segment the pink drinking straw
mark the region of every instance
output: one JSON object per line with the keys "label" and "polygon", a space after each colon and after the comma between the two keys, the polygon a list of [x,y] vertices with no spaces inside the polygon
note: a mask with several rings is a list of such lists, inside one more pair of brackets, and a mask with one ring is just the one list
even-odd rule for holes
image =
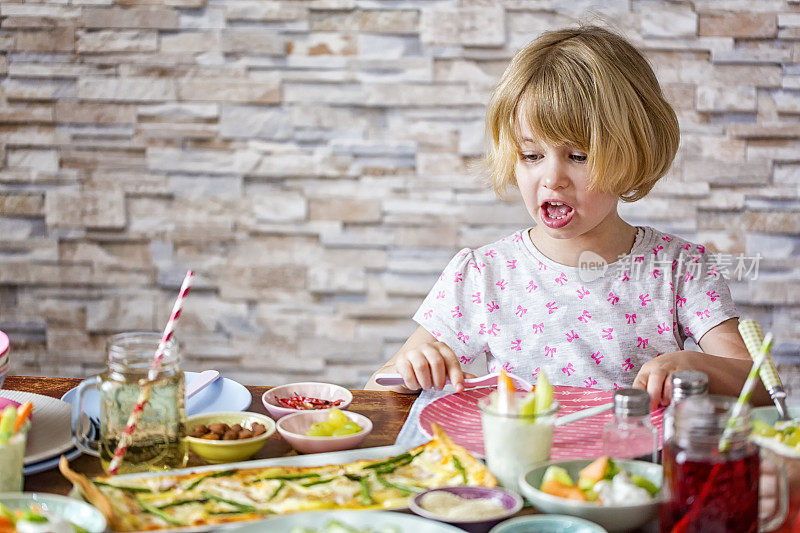
{"label": "pink drinking straw", "polygon": [[115,475],[125,454],[132,440],[132,434],[147,402],[148,402],[151,390],[151,385],[157,378],[167,342],[172,338],[177,320],[180,316],[184,300],[189,291],[194,275],[193,271],[189,270],[186,274],[178,296],[175,302],[172,312],[154,356],[152,365],[148,373],[148,382],[142,387],[139,397],[127,422],[126,427],[121,435],[113,457],[109,465],[109,474]]}

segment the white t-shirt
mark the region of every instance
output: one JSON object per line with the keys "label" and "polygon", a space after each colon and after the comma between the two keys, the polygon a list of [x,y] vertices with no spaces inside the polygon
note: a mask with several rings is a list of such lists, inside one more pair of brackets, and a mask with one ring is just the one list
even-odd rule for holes
{"label": "white t-shirt", "polygon": [[687,336],[697,341],[710,329],[728,319],[739,317],[727,285],[706,248],[649,227],[639,227],[632,251],[606,267],[604,272],[565,266],[546,258],[533,244],[526,229],[475,250],[465,249],[456,254],[412,318],[457,354],[465,371],[480,375],[501,367],[533,382],[541,369],[553,384],[612,389],[631,386],[642,364],[661,354],[682,350]]}

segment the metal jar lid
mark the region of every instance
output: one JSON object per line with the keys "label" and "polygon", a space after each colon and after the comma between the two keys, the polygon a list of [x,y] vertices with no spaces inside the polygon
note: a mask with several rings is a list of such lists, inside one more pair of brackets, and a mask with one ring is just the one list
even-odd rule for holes
{"label": "metal jar lid", "polygon": [[691,396],[702,395],[708,393],[708,376],[703,372],[692,370],[675,372],[672,376],[672,401],[680,401]]}
{"label": "metal jar lid", "polygon": [[645,391],[640,389],[628,388],[616,390],[614,397],[614,410],[615,416],[623,417],[632,416],[644,416],[649,414],[650,410],[650,395]]}

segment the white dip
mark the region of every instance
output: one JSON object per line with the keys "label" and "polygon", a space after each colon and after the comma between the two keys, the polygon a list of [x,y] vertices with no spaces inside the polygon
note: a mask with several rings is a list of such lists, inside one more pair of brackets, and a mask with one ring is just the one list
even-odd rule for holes
{"label": "white dip", "polygon": [[506,513],[505,507],[488,498],[465,499],[446,491],[433,491],[426,494],[421,498],[420,503],[422,508],[438,516],[447,520],[469,521],[480,520],[486,520],[499,517]]}
{"label": "white dip", "polygon": [[603,506],[626,505],[634,505],[651,502],[652,498],[647,490],[636,485],[631,481],[627,473],[619,472],[611,481],[605,480],[598,481],[594,486],[594,489],[598,494]]}

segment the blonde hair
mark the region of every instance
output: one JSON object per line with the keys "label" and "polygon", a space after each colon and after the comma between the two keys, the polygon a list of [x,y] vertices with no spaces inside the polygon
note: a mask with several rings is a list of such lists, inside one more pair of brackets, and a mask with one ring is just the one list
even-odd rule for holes
{"label": "blonde hair", "polygon": [[675,112],[662,95],[657,79],[646,59],[625,38],[597,26],[584,27],[546,32],[517,53],[504,73],[489,102],[486,119],[488,148],[486,158],[495,192],[500,196],[509,184],[516,185],[515,168],[520,147],[520,133],[517,115],[523,103],[524,118],[537,139],[552,145],[571,145],[586,152],[588,157],[590,189],[613,194],[630,203],[646,196],[671,165],[679,144],[679,127]]}

